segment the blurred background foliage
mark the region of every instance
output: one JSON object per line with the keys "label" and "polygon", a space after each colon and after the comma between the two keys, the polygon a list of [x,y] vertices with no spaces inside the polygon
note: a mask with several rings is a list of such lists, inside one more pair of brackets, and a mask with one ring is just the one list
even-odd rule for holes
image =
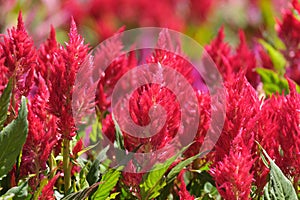
{"label": "blurred background foliage", "polygon": [[56,28],[59,43],[60,42],[66,41],[68,27],[72,15],[79,26],[80,30],[87,42],[94,46],[108,37],[112,35],[119,29],[124,26],[128,29],[147,26],[164,27],[176,30],[184,33],[190,36],[203,45],[209,43],[216,35],[219,28],[224,25],[225,31],[226,39],[231,45],[235,46],[239,40],[237,34],[238,30],[242,28],[245,32],[250,46],[253,39],[257,37],[262,37],[275,38],[275,29],[274,31],[276,17],[280,16],[282,10],[288,6],[288,1],[282,0],[167,0],[163,1],[135,0],[0,0],[0,33],[6,33],[6,29],[13,26],[16,22],[18,12],[22,10],[27,28],[35,41],[35,45],[39,45],[48,36],[51,24]]}

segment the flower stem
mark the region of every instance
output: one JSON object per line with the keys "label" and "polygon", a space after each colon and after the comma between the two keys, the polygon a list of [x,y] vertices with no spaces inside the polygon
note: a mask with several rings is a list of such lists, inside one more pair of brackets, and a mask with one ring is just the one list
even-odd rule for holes
{"label": "flower stem", "polygon": [[66,194],[71,185],[71,176],[70,153],[70,141],[66,138],[64,139],[63,140],[63,160],[64,178],[64,190]]}

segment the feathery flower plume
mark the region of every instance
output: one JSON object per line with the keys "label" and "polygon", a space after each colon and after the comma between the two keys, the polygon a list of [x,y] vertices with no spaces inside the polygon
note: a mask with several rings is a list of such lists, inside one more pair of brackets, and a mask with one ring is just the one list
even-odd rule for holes
{"label": "feathery flower plume", "polygon": [[229,154],[232,142],[239,133],[243,133],[242,136],[245,140],[249,140],[253,134],[253,124],[252,120],[256,115],[259,112],[260,102],[254,89],[249,83],[244,76],[240,75],[236,80],[232,81],[225,82],[226,92],[226,117],[224,125],[223,130],[215,147],[216,149],[215,156],[215,161],[219,161]]}
{"label": "feathery flower plume", "polygon": [[239,46],[233,51],[229,45],[224,42],[224,28],[222,27],[219,32],[216,38],[211,43],[211,44],[206,46],[205,48],[208,53],[211,57],[222,75],[225,81],[233,80],[241,73],[245,74],[248,80],[252,85],[254,87],[256,87],[259,81],[259,76],[255,73],[254,69],[256,65],[255,55],[253,53],[249,48],[246,43],[245,35],[243,31],[239,31],[240,42]]}
{"label": "feathery flower plume", "polygon": [[232,141],[232,146],[228,155],[225,155],[221,161],[217,162],[216,166],[211,169],[211,173],[216,183],[217,188],[220,194],[224,199],[229,200],[237,199],[245,200],[250,199],[251,183],[252,183],[253,175],[251,172],[252,165],[254,161],[251,154],[251,147],[253,144],[253,138],[246,143],[242,137],[242,134],[240,134]]}
{"label": "feathery flower plume", "polygon": [[40,197],[39,195],[39,200],[54,200],[56,199],[54,195],[54,191],[53,188],[56,182],[60,175],[59,173],[55,175],[47,184],[42,190]]}
{"label": "feathery flower plume", "polygon": [[42,77],[39,77],[37,81],[36,92],[33,97],[29,99],[28,106],[28,117],[29,127],[28,136],[24,145],[22,152],[22,157],[20,171],[21,178],[30,174],[34,174],[37,175],[30,180],[30,185],[32,189],[36,189],[40,181],[40,175],[42,171],[46,169],[46,162],[48,159],[53,147],[56,143],[58,139],[56,133],[56,117],[49,115],[46,109],[49,96],[48,90]]}
{"label": "feathery flower plume", "polygon": [[186,188],[186,185],[184,179],[184,174],[185,170],[181,170],[178,176],[178,180],[180,181],[180,189],[178,193],[178,194],[180,198],[180,200],[193,200],[195,199],[194,196],[191,195]]}
{"label": "feathery flower plume", "polygon": [[282,21],[278,20],[277,21],[276,27],[278,35],[281,39],[285,45],[286,49],[282,51],[285,57],[288,62],[286,67],[286,75],[293,80],[300,84],[300,65],[299,61],[300,57],[299,45],[300,41],[300,21],[298,16],[300,12],[300,4],[298,0],[293,0],[292,3],[292,8],[285,9],[283,13],[283,16]]}
{"label": "feathery flower plume", "polygon": [[[22,95],[27,96],[30,90],[33,80],[33,75],[34,69],[37,64],[37,54],[34,45],[33,41],[26,31],[22,17],[22,13],[20,11],[18,19],[18,24],[16,28],[14,27],[8,30],[8,35],[4,35],[3,42],[0,43],[1,48],[0,49],[0,64],[1,76],[3,76],[2,81],[6,82],[9,78],[13,77],[13,90],[12,107],[17,113],[18,107],[18,103]],[[2,88],[4,83],[2,83],[1,86]]]}

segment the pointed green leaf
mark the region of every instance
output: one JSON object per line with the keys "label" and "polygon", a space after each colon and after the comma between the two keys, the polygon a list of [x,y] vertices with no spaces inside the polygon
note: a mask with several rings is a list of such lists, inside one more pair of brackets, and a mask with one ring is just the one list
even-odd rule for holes
{"label": "pointed green leaf", "polygon": [[105,200],[108,196],[109,198],[110,193],[113,189],[117,183],[121,175],[121,172],[118,170],[110,169],[108,172],[103,175],[97,190],[92,197],[93,200]]}
{"label": "pointed green leaf", "polygon": [[[12,199],[15,200],[23,200],[27,197],[29,196],[28,191],[28,185],[27,181],[25,182],[24,182],[19,186],[13,187],[6,192],[3,196],[13,196]],[[1,200],[1,196],[0,199]]]}
{"label": "pointed green leaf", "polygon": [[268,52],[268,53],[276,71],[280,74],[283,75],[285,70],[286,62],[286,61],[283,55],[271,45],[265,41],[263,40],[259,40],[259,41],[262,45]]}
{"label": "pointed green leaf", "polygon": [[168,173],[167,178],[168,183],[169,183],[174,180],[181,170],[185,167],[190,164],[196,159],[200,157],[203,153],[200,153],[196,155],[186,159],[187,160],[182,161],[178,164]]}
{"label": "pointed green leaf", "polygon": [[18,117],[3,129],[0,133],[0,177],[6,174],[11,170],[21,150],[24,143],[25,143],[28,131],[27,112],[26,104],[26,100],[25,97],[22,97],[21,104],[19,111]]}
{"label": "pointed green leaf", "polygon": [[166,186],[167,185],[166,178],[164,176],[166,172],[171,165],[176,159],[179,155],[183,153],[191,144],[180,150],[181,151],[174,156],[170,158],[166,161],[164,163],[160,163],[156,164],[150,172],[144,175],[143,180],[144,181],[140,184],[141,190],[141,194],[144,200],[145,199],[152,199],[160,195],[160,190]]}
{"label": "pointed green leaf", "polygon": [[107,158],[106,153],[108,151],[109,147],[109,145],[102,150],[101,151],[98,155],[95,160],[92,164],[86,177],[89,184],[90,185],[91,185],[97,182],[99,178],[100,174],[100,163],[106,159]]}
{"label": "pointed green leaf", "polygon": [[97,187],[98,187],[99,183],[97,183],[87,188],[82,190],[75,193],[70,194],[64,197],[62,200],[83,200],[89,197]]}
{"label": "pointed green leaf", "polygon": [[[269,165],[270,170],[269,177],[269,181],[264,188],[264,194],[263,199],[271,200],[275,199],[296,200],[298,199],[297,195],[293,187],[293,185],[290,181],[283,173],[281,170],[269,156],[265,150],[260,146],[263,152],[263,153],[267,158],[270,163],[270,167]],[[264,157],[263,154],[262,157]]]}
{"label": "pointed green leaf", "polygon": [[[289,88],[287,80],[285,78],[281,77],[275,72],[271,70],[263,68],[256,68],[257,73],[260,75],[263,84],[263,88],[267,96],[274,94],[278,92],[280,94],[283,92],[285,92],[285,94],[288,94],[289,90]],[[297,91],[300,93],[300,87],[295,82]]]}
{"label": "pointed green leaf", "polygon": [[124,141],[124,140],[121,129],[120,128],[120,127],[114,117],[114,115],[112,115],[112,118],[115,125],[116,142],[117,147],[120,149],[125,150]]}
{"label": "pointed green leaf", "polygon": [[7,85],[2,94],[0,98],[0,132],[3,128],[4,124],[6,121],[7,117],[7,113],[11,96],[12,88],[12,81],[10,80]]}

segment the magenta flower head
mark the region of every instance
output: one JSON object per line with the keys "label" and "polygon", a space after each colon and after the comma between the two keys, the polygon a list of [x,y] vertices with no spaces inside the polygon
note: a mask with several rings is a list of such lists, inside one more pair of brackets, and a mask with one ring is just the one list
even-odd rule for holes
{"label": "magenta flower head", "polygon": [[[281,169],[287,176],[294,177],[294,181],[296,184],[300,177],[299,176],[300,172],[298,167],[300,163],[300,142],[299,138],[300,130],[299,123],[300,125],[300,116],[299,112],[300,108],[300,96],[296,89],[295,85],[292,81],[288,79],[290,89],[290,93],[286,96],[282,95],[274,95],[266,101],[262,107],[260,121],[258,121],[257,134],[258,140],[262,146],[267,152],[270,156]],[[263,183],[265,176],[258,176],[262,183]]]}
{"label": "magenta flower head", "polygon": [[300,4],[298,0],[292,0],[291,8],[288,8],[283,11],[283,15],[282,20],[277,20],[276,28],[277,30],[278,35],[285,45],[285,49],[281,51],[284,55],[287,61],[288,61],[286,67],[286,73],[288,77],[300,84],[300,70],[299,66],[300,66],[299,60],[300,56],[299,46],[300,40],[300,21],[298,16],[300,12]]}
{"label": "magenta flower head", "polygon": [[214,178],[218,190],[220,194],[224,199],[229,200],[238,199],[245,200],[250,199],[250,194],[253,175],[251,172],[252,165],[254,161],[252,158],[251,149],[253,142],[253,138],[246,143],[243,138],[242,133],[239,133],[232,142],[229,154],[224,156],[223,159],[216,163],[216,166],[211,169],[211,173]]}
{"label": "magenta flower head", "polygon": [[[9,78],[13,78],[13,98],[16,103],[18,103],[22,95],[27,96],[30,90],[32,84],[33,78],[34,69],[37,64],[37,54],[34,45],[33,41],[26,31],[22,17],[22,13],[20,11],[18,19],[18,24],[16,28],[14,27],[8,30],[8,35],[3,35],[3,40],[0,44],[0,59],[1,81],[0,92]],[[17,107],[13,110],[18,111]],[[13,107],[18,105],[19,104],[13,105]]]}
{"label": "magenta flower head", "polygon": [[34,190],[38,185],[42,176],[40,176],[46,168],[46,163],[52,150],[58,139],[56,132],[56,117],[51,115],[47,111],[47,104],[49,96],[48,90],[42,77],[39,76],[36,81],[37,83],[34,96],[29,99],[28,108],[28,117],[29,127],[28,136],[25,144],[22,151],[21,169],[20,174],[22,178],[30,174],[34,174],[37,175],[30,180],[30,185]]}
{"label": "magenta flower head", "polygon": [[84,39],[78,34],[75,22],[72,19],[69,37],[69,42],[66,44],[66,49],[56,42],[54,29],[52,27],[50,37],[46,43],[41,46],[39,53],[39,58],[41,63],[40,72],[47,81],[50,95],[49,100],[49,106],[48,108],[51,113],[58,117],[59,120],[58,125],[59,131],[64,138],[72,138],[75,134],[76,129],[72,115],[72,106],[71,104],[76,73],[78,72],[80,66],[86,61],[87,57],[88,49],[87,45],[84,45]]}

